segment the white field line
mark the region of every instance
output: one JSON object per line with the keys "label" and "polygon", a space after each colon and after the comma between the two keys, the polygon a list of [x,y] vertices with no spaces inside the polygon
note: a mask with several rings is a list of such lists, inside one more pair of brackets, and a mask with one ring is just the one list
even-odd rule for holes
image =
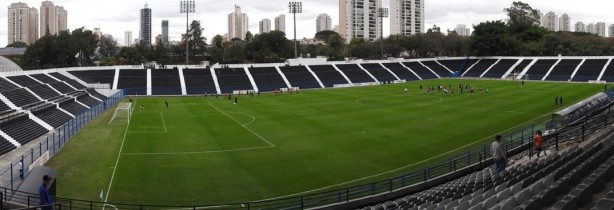
{"label": "white field line", "polygon": [[160,112],[160,114],[162,121],[164,129],[164,132],[167,132],[167,127],[166,129],[165,123],[162,112]]}
{"label": "white field line", "polygon": [[213,105],[209,103],[209,105],[215,109],[219,112],[223,114],[231,119],[241,126],[245,128],[245,129],[249,131],[256,136],[273,147],[276,146],[260,135],[252,130],[251,129],[234,118],[216,107]]}
{"label": "white field line", "polygon": [[[128,120],[128,122],[126,126],[126,130],[125,130],[120,148],[117,157],[113,170],[112,174],[108,187],[104,201],[106,203],[108,199],[112,185],[117,168],[123,148],[124,143],[129,130],[130,120]],[[103,205],[103,210],[104,210],[104,206]]]}
{"label": "white field line", "polygon": [[237,149],[221,150],[204,151],[194,152],[178,152],[158,153],[122,153],[125,155],[135,156],[136,155],[181,155],[202,154],[206,154],[219,153],[232,152],[243,151],[256,150],[270,148],[274,147],[274,145],[268,145],[270,146],[254,147]]}

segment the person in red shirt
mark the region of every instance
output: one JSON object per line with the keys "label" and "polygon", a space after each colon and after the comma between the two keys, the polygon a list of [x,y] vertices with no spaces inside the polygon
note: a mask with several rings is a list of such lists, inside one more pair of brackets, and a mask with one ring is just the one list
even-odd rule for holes
{"label": "person in red shirt", "polygon": [[542,130],[538,130],[534,136],[533,141],[534,139],[534,148],[537,153],[537,157],[540,157],[540,154],[543,150],[544,154],[545,155],[546,155],[546,151],[543,148],[543,137],[541,131]]}

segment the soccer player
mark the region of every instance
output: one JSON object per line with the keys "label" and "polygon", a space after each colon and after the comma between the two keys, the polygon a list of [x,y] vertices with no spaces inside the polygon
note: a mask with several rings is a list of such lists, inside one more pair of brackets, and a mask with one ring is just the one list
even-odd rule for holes
{"label": "soccer player", "polygon": [[555,105],[558,105],[559,103],[559,99],[557,95],[555,98]]}
{"label": "soccer player", "polygon": [[234,102],[235,106],[236,105],[238,101],[238,97],[235,97]]}
{"label": "soccer player", "polygon": [[167,109],[169,105],[167,101],[165,99],[165,103],[164,101],[166,107]]}
{"label": "soccer player", "polygon": [[408,88],[406,86],[404,90],[405,95],[409,94],[408,93]]}
{"label": "soccer player", "polygon": [[420,92],[421,90],[422,92],[423,87],[421,84],[419,87]]}
{"label": "soccer player", "polygon": [[560,96],[559,99],[560,105],[563,106],[563,96]]}

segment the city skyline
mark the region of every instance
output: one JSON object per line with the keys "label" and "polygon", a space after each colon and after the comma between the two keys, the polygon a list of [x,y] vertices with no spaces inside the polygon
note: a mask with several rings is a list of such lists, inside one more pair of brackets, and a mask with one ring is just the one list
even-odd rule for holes
{"label": "city skyline", "polygon": [[[139,11],[146,2],[142,1],[126,1],[109,0],[104,2],[67,0],[54,0],[55,5],[62,5],[69,13],[68,29],[72,30],[82,27],[91,30],[96,27],[101,28],[104,34],[109,34],[118,40],[124,40],[124,31],[131,31],[138,34],[139,30]],[[205,31],[204,35],[209,43],[216,34],[224,35],[227,30],[227,14],[232,12],[235,4],[241,5],[243,12],[250,16],[250,33],[258,33],[258,22],[266,17],[272,20],[280,14],[287,14],[287,2],[256,0],[237,0],[224,2],[204,0],[197,0],[196,5],[196,13],[190,15],[190,20],[200,20]],[[507,19],[502,9],[510,6],[513,1],[499,1],[479,0],[470,4],[465,1],[437,0],[425,1],[425,30],[430,28],[436,23],[444,32],[448,29],[453,30],[457,24],[464,24],[469,27],[487,20],[502,20]],[[560,14],[567,13],[571,18],[571,23],[574,24],[579,21],[586,23],[604,22],[608,25],[614,23],[614,16],[604,7],[597,6],[600,2],[593,0],[588,0],[587,4],[578,4],[570,0],[559,1],[555,4],[536,0],[526,0],[531,6],[542,11],[553,11]],[[303,1],[303,14],[297,15],[297,38],[301,39],[305,37],[312,38],[316,30],[313,22],[319,14],[326,13],[330,15],[334,26],[339,22],[338,2],[327,0],[314,0],[312,1]],[[169,20],[169,36],[171,41],[177,41],[185,30],[185,14],[179,14],[179,1],[148,1],[149,7],[154,10],[152,19],[152,23],[159,23],[164,19]],[[4,0],[4,9],[0,10],[0,47],[7,46],[7,7],[14,2]],[[39,7],[42,1],[22,0],[31,7]],[[152,31],[154,35],[161,34],[162,30],[159,24],[153,24]],[[390,32],[388,17],[384,22],[384,36],[388,36]],[[384,7],[390,7],[390,0],[381,0]],[[293,21],[285,23],[287,28],[293,28]],[[293,37],[293,30],[286,31],[287,37]],[[118,7],[113,5],[123,5]]]}

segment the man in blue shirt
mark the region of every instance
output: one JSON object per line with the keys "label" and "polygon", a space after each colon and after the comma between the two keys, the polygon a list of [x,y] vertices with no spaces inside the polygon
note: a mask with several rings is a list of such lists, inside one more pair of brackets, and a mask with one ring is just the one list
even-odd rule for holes
{"label": "man in blue shirt", "polygon": [[[48,190],[49,182],[51,178],[47,175],[44,175],[43,178],[43,183],[39,188],[39,192],[40,204],[41,206],[48,205],[52,204],[52,200],[50,195],[49,194]],[[40,208],[43,210],[50,210],[54,208],[51,206],[47,206]]]}

